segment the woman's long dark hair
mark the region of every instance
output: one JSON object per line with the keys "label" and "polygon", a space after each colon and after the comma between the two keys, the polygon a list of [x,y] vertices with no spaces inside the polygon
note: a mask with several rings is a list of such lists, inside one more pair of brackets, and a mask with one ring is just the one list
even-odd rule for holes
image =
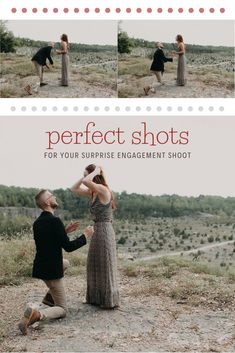
{"label": "woman's long dark hair", "polygon": [[183,39],[182,35],[178,34],[176,37],[176,41],[180,42],[184,42]]}
{"label": "woman's long dark hair", "polygon": [[[101,184],[107,187],[109,190],[111,194],[112,208],[113,209],[115,210],[116,208],[115,198],[113,193],[110,189],[106,181],[104,176],[103,175],[101,171],[101,174],[94,177],[92,181],[97,184]],[[85,169],[88,173],[89,174],[90,174],[95,170],[96,166],[95,164],[89,164]]]}
{"label": "woman's long dark hair", "polygon": [[69,50],[69,45],[68,36],[66,34],[62,34],[61,36],[61,40],[67,43],[67,46]]}

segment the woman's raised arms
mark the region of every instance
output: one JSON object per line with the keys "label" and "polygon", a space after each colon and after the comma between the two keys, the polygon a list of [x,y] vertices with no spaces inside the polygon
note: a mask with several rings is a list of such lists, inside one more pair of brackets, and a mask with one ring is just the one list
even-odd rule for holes
{"label": "woman's raised arms", "polygon": [[83,179],[85,178],[82,178],[78,180],[70,189],[73,193],[79,196],[84,196],[91,197],[92,193],[90,189],[86,188],[82,188],[81,186],[83,182]]}

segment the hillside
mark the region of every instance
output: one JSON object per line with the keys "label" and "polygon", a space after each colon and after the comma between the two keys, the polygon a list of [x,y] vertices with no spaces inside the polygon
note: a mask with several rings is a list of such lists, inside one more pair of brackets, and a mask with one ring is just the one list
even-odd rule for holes
{"label": "hillside", "polygon": [[[230,352],[235,350],[234,324],[235,320],[235,274],[234,270],[235,256],[235,239],[234,198],[226,198],[207,196],[189,198],[173,195],[154,196],[122,193],[116,195],[119,211],[115,214],[114,225],[117,243],[121,305],[118,310],[106,311],[83,304],[86,290],[86,261],[88,245],[78,251],[64,254],[71,264],[65,279],[69,310],[67,317],[63,320],[37,324],[32,327],[27,337],[20,336],[17,325],[26,305],[39,306],[45,293],[45,287],[42,281],[31,279],[32,264],[35,251],[32,235],[32,223],[38,213],[33,204],[33,194],[38,190],[1,186],[0,209],[0,295],[2,299],[0,306],[0,351],[64,352],[69,351],[89,352],[93,351],[114,352],[119,351],[212,352]],[[88,202],[78,204],[78,198],[74,198],[70,192],[62,189],[55,191],[61,204],[59,214],[65,222],[80,214],[81,225],[76,235],[81,233],[84,227],[92,222],[88,215]]]}
{"label": "hillside", "polygon": [[26,281],[18,287],[0,287],[0,294],[2,299],[0,324],[2,334],[1,351],[32,351],[36,352],[49,351],[78,351],[82,352],[97,351],[112,352],[119,351],[196,352],[201,351],[205,352],[234,351],[235,347],[234,324],[235,320],[234,283],[234,276],[220,273],[215,270],[195,263],[191,264],[180,259],[172,260],[164,259],[148,263],[132,262],[131,265],[119,258],[120,287],[121,305],[118,310],[110,311],[103,310],[83,304],[85,293],[85,275],[84,260],[79,256],[80,260],[73,266],[65,281],[67,290],[69,310],[68,316],[64,319],[48,323],[35,324],[29,331],[29,335],[24,337],[17,331],[17,324],[26,304],[33,303],[39,305],[45,291],[44,285],[39,281]]}

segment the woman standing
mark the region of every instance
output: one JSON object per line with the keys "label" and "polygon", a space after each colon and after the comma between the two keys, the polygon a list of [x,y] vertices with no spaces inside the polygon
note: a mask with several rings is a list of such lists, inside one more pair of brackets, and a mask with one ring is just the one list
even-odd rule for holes
{"label": "woman standing", "polygon": [[[112,309],[119,306],[119,296],[117,280],[117,270],[116,247],[115,235],[112,224],[112,216],[115,205],[113,194],[109,188],[106,181],[101,168],[92,164],[85,168],[84,176],[71,188],[71,191],[80,196],[87,196],[91,198],[90,209],[94,222],[94,233],[90,244],[87,261],[87,288],[86,301],[88,304],[97,305],[105,309]],[[86,186],[86,188],[81,188],[82,184]]]}
{"label": "woman standing", "polygon": [[176,51],[172,52],[176,55],[178,55],[178,59],[177,76],[177,85],[180,86],[184,86],[186,83],[186,63],[185,50],[185,46],[182,35],[177,35],[176,38],[177,45],[178,47],[178,51]]}
{"label": "woman standing", "polygon": [[62,34],[61,39],[61,48],[60,50],[56,50],[57,54],[62,55],[62,70],[61,75],[62,73],[61,85],[64,86],[68,86],[69,74],[69,59],[68,52],[69,48],[68,37],[66,34]]}

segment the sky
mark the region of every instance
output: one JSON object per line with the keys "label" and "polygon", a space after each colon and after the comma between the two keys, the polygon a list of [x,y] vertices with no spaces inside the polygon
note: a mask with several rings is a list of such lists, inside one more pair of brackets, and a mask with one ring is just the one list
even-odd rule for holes
{"label": "sky", "polygon": [[122,30],[127,32],[130,37],[138,38],[153,41],[159,41],[167,43],[174,43],[176,35],[180,34],[183,36],[185,43],[192,44],[223,46],[234,46],[234,23],[233,21],[199,20],[192,21],[184,20],[154,20],[142,21],[131,20],[127,21],[121,21],[120,25],[119,25]]}
{"label": "sky", "polygon": [[[6,117],[0,116],[0,163],[1,167],[0,184],[11,186],[33,187],[54,189],[71,187],[83,174],[85,167],[91,163],[95,163],[103,167],[111,188],[117,192],[123,191],[154,195],[171,194],[190,196],[206,195],[235,196],[234,182],[235,178],[234,158],[235,144],[234,134],[235,128],[235,120],[230,117],[167,117],[118,117],[66,117],[23,117]],[[54,159],[44,158],[44,153],[48,151],[48,132],[57,131],[61,134],[64,131],[84,131],[86,124],[92,120],[96,125],[92,130],[99,130],[103,132],[120,127],[125,132],[126,140],[125,145],[90,145],[60,144],[54,146],[53,152],[89,152],[128,151],[135,152],[139,151],[178,152],[191,152],[191,158],[187,159],[115,159],[96,159],[92,158],[80,159]],[[131,146],[129,137],[134,130],[139,130],[143,121],[147,123],[148,130],[156,133],[162,130],[168,131],[171,127],[179,131],[185,130],[189,131],[189,144],[185,146],[171,145],[165,145],[154,147],[144,145],[140,146]]]}
{"label": "sky", "polygon": [[117,25],[116,21],[99,21],[91,20],[93,21],[77,20],[39,20],[35,21],[29,20],[11,20],[6,23],[8,29],[12,31],[15,36],[50,42],[51,41],[56,42],[60,41],[60,36],[64,33],[68,35],[70,42],[88,44],[113,45],[117,45]]}

